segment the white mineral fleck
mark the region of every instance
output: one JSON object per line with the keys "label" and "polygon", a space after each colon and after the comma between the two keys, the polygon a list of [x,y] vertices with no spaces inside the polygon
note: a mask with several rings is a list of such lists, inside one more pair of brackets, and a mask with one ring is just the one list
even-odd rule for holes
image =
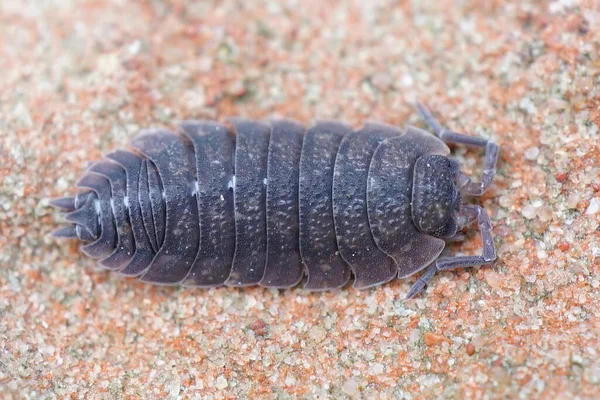
{"label": "white mineral fleck", "polygon": [[314,327],[310,329],[309,335],[314,341],[319,342],[323,341],[325,338],[327,333],[325,329],[321,327],[317,326]]}
{"label": "white mineral fleck", "polygon": [[593,198],[590,202],[590,203],[585,213],[587,215],[592,215],[597,213],[600,209],[600,199],[596,198]]}
{"label": "white mineral fleck", "polygon": [[531,147],[527,149],[526,149],[524,153],[525,158],[528,160],[533,161],[537,159],[540,153],[540,151],[538,147]]}
{"label": "white mineral fleck", "polygon": [[352,396],[358,396],[360,393],[359,385],[356,381],[352,379],[347,379],[343,384],[342,389],[347,395]]}
{"label": "white mineral fleck", "polygon": [[532,205],[528,204],[529,205],[526,205],[522,208],[521,213],[524,217],[528,219],[532,219],[535,218],[536,214],[536,210],[535,209]]}
{"label": "white mineral fleck", "polygon": [[384,368],[383,364],[379,363],[373,363],[371,366],[371,373],[375,375],[378,375],[383,373],[384,372]]}
{"label": "white mineral fleck", "polygon": [[226,379],[223,375],[219,375],[216,380],[215,387],[220,390],[223,390],[228,387],[228,383]]}

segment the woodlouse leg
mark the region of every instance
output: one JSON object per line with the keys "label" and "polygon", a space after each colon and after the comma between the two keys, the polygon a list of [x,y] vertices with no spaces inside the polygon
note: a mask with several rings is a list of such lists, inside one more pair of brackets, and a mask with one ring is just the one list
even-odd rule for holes
{"label": "woodlouse leg", "polygon": [[410,289],[405,298],[406,299],[412,299],[424,289],[434,276],[437,271],[436,261],[427,266],[424,272]]}
{"label": "woodlouse leg", "polygon": [[468,176],[461,172],[458,173],[457,184],[461,191],[469,195],[480,196],[491,186],[496,172],[495,166],[497,161],[499,148],[497,144],[488,141],[486,148],[486,154],[484,167],[481,178],[481,183],[473,182]]}
{"label": "woodlouse leg", "polygon": [[468,146],[481,147],[486,147],[486,153],[484,167],[480,182],[473,182],[466,174],[459,172],[457,179],[457,184],[463,193],[476,196],[482,195],[492,184],[496,171],[496,166],[499,150],[498,144],[484,138],[470,136],[445,129],[440,124],[432,115],[426,107],[420,103],[416,103],[416,107],[428,126],[433,130],[435,135],[445,142],[461,144]]}
{"label": "woodlouse leg", "polygon": [[460,209],[457,216],[458,218],[458,230],[461,230],[468,226],[477,220],[479,215],[479,211],[480,207],[475,205],[461,205]]}
{"label": "woodlouse leg", "polygon": [[[493,239],[492,228],[491,222],[486,212],[480,206],[472,205],[466,205],[461,208],[460,215],[467,220],[472,220],[477,219],[479,231],[482,237],[483,245],[482,255],[476,256],[443,257],[438,259],[433,263],[429,265],[423,274],[408,292],[406,299],[415,297],[427,284],[433,277],[437,271],[445,271],[459,268],[479,266],[493,262],[496,258],[496,252]],[[470,219],[474,216],[476,218]]]}
{"label": "woodlouse leg", "polygon": [[444,242],[449,243],[462,242],[465,238],[465,234],[461,233],[456,233],[456,234],[444,240],[446,241]]}
{"label": "woodlouse leg", "polygon": [[469,210],[476,210],[478,226],[483,242],[483,247],[482,254],[478,256],[469,256],[449,257],[439,258],[436,262],[437,270],[442,271],[465,267],[472,267],[486,264],[492,262],[496,259],[496,252],[493,239],[492,226],[488,215],[480,206],[472,205],[467,206],[463,206],[463,208],[469,208]]}
{"label": "woodlouse leg", "polygon": [[[462,205],[458,214],[458,227],[457,231],[461,231],[463,229],[468,226],[476,220],[479,212],[477,206],[471,205]],[[465,238],[465,233],[458,232],[454,235],[444,240],[447,243],[451,243],[463,241]]]}

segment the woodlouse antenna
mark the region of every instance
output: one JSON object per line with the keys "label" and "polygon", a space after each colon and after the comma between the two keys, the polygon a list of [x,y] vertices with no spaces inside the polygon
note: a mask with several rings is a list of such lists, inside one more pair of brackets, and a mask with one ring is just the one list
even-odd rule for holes
{"label": "woodlouse antenna", "polygon": [[456,179],[457,185],[462,192],[469,195],[477,196],[481,196],[491,185],[496,172],[496,167],[499,151],[499,147],[496,143],[484,138],[471,136],[449,130],[443,127],[423,104],[417,102],[416,107],[426,123],[433,131],[433,133],[446,143],[452,143],[461,144],[474,147],[485,147],[486,151],[484,166],[480,182],[474,182],[466,174],[459,172]]}

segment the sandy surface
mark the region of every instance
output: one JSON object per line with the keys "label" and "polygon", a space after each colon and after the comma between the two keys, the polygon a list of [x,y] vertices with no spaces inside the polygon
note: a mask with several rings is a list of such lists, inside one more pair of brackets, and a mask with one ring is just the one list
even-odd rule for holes
{"label": "sandy surface", "polygon": [[[438,398],[600,398],[600,5],[597,0],[519,1],[335,1],[313,0],[259,1],[148,1],[0,0],[0,396],[7,398]],[[140,127],[172,125],[177,119],[287,116],[306,122],[318,117],[339,119],[356,125],[368,118],[399,125],[421,124],[410,103],[421,97],[449,128],[495,139],[502,147],[496,184],[481,200],[493,221],[499,260],[491,267],[438,274],[424,297],[406,303],[402,299],[414,280],[397,281],[369,291],[343,290],[313,295],[303,290],[230,289],[192,290],[154,287],[99,270],[72,245],[47,236],[60,222],[60,214],[48,206],[48,199],[68,193],[89,163],[108,150],[125,145]],[[482,152],[455,149],[468,173],[478,172]],[[475,236],[458,251],[476,252],[480,240]]]}

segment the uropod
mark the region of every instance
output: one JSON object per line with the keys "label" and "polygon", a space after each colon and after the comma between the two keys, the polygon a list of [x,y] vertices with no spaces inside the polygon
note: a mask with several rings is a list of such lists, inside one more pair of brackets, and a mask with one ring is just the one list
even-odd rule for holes
{"label": "uropod", "polygon": [[[311,290],[324,290],[342,287],[352,279],[354,287],[363,289],[424,271],[407,295],[408,299],[419,293],[438,271],[489,264],[496,259],[490,219],[482,206],[463,203],[462,195],[481,196],[493,182],[499,147],[492,141],[444,129],[421,103],[416,106],[433,134],[411,126],[402,129],[370,121],[357,130],[341,122],[318,121],[307,127],[289,119],[264,122],[235,118],[223,123],[190,119],[179,124],[179,132],[158,129],[143,131],[131,141],[129,149],[113,151],[91,166],[76,186],[81,190],[74,196],[55,199],[50,203],[66,212],[68,225],[52,233],[57,237],[79,239],[82,253],[99,260],[103,267],[153,284],[201,287],[259,285],[278,288],[295,287],[305,278],[304,287]],[[486,148],[482,177],[476,182],[463,173],[458,162],[450,157],[446,142]],[[462,230],[476,222],[484,245],[481,255],[448,257],[444,251],[448,243],[463,240]]]}

